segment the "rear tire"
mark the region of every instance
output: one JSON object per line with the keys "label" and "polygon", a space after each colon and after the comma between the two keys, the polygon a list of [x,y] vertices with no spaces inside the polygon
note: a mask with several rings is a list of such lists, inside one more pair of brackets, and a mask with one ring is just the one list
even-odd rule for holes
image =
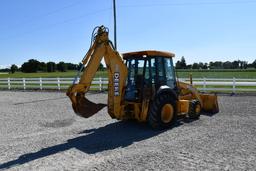
{"label": "rear tire", "polygon": [[200,102],[197,100],[192,100],[190,103],[188,116],[189,116],[190,119],[199,119],[199,118],[201,114],[201,110],[202,110]]}
{"label": "rear tire", "polygon": [[153,128],[158,129],[162,129],[167,128],[171,126],[173,126],[177,119],[176,103],[176,99],[172,96],[169,94],[159,94],[151,104],[148,114],[148,116],[147,120],[149,125]]}

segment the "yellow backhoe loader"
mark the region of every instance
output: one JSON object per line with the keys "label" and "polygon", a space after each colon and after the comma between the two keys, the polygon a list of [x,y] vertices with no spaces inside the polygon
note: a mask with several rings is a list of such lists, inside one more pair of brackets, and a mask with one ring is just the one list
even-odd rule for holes
{"label": "yellow backhoe loader", "polygon": [[82,61],[82,67],[79,72],[83,72],[78,83],[77,80],[80,74],[75,78],[74,82],[67,91],[67,95],[70,99],[75,113],[83,117],[88,118],[97,112],[107,105],[101,104],[96,104],[85,98],[85,93],[87,93],[100,63],[101,59],[104,58],[106,64],[108,75],[108,103],[107,101],[108,112],[111,117],[121,120],[132,119],[142,122],[147,122],[154,128],[166,128],[172,126],[180,115],[189,117],[195,119],[199,118],[201,111],[205,111],[213,113],[218,113],[218,107],[217,96],[213,94],[205,94],[199,93],[195,87],[191,84],[179,82],[176,78],[172,57],[176,56],[172,53],[152,50],[125,53],[121,56],[115,49],[108,36],[108,28],[101,26],[94,29],[90,48]]}

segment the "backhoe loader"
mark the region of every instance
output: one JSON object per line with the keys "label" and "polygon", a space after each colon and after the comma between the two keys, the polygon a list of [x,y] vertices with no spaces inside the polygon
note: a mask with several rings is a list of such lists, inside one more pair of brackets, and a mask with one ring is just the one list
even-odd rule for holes
{"label": "backhoe loader", "polygon": [[[94,29],[90,47],[82,61],[83,65],[73,83],[67,91],[67,95],[71,99],[73,109],[75,113],[83,117],[87,118],[95,114],[105,106],[104,104],[96,104],[86,99],[85,95],[89,90],[90,86],[101,61],[104,57],[108,74],[108,101],[107,103],[108,113],[111,117],[119,120],[134,119],[140,122],[147,122],[152,128],[166,128],[172,126],[176,121],[179,116],[185,116],[193,119],[197,119],[202,111],[217,113],[219,109],[216,95],[199,93],[195,87],[191,84],[184,83],[177,80],[172,59],[175,55],[172,53],[153,50],[141,51],[125,53],[121,55],[116,51],[108,36],[108,29],[102,25]],[[76,80],[80,77],[79,82]],[[82,73],[81,78],[79,73]]]}

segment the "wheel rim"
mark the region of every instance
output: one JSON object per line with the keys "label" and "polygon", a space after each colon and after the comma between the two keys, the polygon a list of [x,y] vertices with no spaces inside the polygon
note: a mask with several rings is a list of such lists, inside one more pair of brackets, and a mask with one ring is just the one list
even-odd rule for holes
{"label": "wheel rim", "polygon": [[196,114],[200,113],[201,109],[201,106],[198,104],[197,103],[195,110]]}
{"label": "wheel rim", "polygon": [[170,104],[166,104],[162,107],[161,114],[161,118],[162,122],[167,123],[168,123],[172,120],[174,112],[173,106]]}

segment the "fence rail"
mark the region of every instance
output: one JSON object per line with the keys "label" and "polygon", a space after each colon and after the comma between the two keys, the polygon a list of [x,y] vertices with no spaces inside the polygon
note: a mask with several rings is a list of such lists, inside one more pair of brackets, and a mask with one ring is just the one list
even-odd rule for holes
{"label": "fence rail", "polygon": [[[230,78],[193,78],[193,84],[200,90],[206,92],[210,91],[215,92],[226,91],[235,93],[238,92],[256,92],[256,79],[250,79]],[[67,89],[73,82],[74,78],[61,78],[56,78],[0,78],[0,89],[25,89],[23,90],[30,89],[41,89],[39,90],[48,89],[54,89],[58,90]],[[90,90],[102,90],[107,89],[108,79],[106,78],[94,78],[91,85]],[[189,79],[183,78],[179,78],[179,80],[185,82],[189,82]]]}

